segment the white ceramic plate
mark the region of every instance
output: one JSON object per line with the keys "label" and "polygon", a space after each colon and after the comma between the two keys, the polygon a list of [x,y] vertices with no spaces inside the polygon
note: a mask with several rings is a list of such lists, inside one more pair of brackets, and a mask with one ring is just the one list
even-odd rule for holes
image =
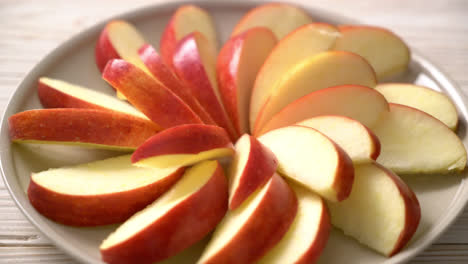
{"label": "white ceramic plate", "polygon": [[[29,182],[30,173],[61,166],[80,163],[120,154],[116,152],[100,151],[71,147],[11,144],[9,140],[7,118],[17,112],[41,107],[36,92],[37,79],[42,76],[47,76],[94,88],[110,94],[115,93],[101,78],[94,61],[94,46],[99,34],[105,23],[101,23],[79,34],[61,45],[38,64],[26,77],[12,96],[3,117],[0,135],[2,173],[11,194],[19,207],[31,222],[56,244],[78,260],[87,263],[101,263],[98,247],[101,242],[117,225],[94,228],[79,228],[64,226],[51,221],[36,212],[29,203],[25,192]],[[353,240],[344,236],[341,232],[334,230],[319,263],[360,263],[399,263],[407,261],[432,243],[452,223],[462,210],[468,198],[468,190],[465,173],[461,175],[440,176],[442,175],[405,177],[404,180],[413,188],[421,204],[422,218],[417,232],[410,243],[403,251],[391,258],[387,259],[362,246]],[[412,60],[409,71],[397,80],[425,85],[448,94],[457,105],[460,116],[460,125],[458,134],[467,146],[466,129],[468,114],[465,101],[460,90],[444,73],[413,50]],[[131,22],[141,30],[149,42],[157,47],[159,42],[159,38],[172,13],[182,2],[175,2],[132,11],[117,17]],[[226,40],[236,22],[248,10],[258,4],[251,1],[216,2],[210,1],[196,3],[209,11],[214,17],[222,40]],[[355,21],[322,11],[305,7],[316,20],[335,24],[356,23]],[[205,240],[174,258],[170,259],[167,263],[194,263],[203,247]]]}

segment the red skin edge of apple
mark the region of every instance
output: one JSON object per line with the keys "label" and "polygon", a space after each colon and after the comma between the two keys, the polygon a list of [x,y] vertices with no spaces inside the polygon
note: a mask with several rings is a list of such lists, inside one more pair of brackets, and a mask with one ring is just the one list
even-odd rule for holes
{"label": "red skin edge of apple", "polygon": [[173,64],[172,59],[178,42],[175,35],[174,26],[174,18],[176,15],[175,13],[174,15],[169,22],[164,31],[161,37],[160,44],[160,52],[162,57],[164,61],[169,67],[173,69]]}
{"label": "red skin edge of apple", "polygon": [[206,260],[203,264],[217,264],[222,263],[226,264],[247,263],[252,263],[260,258],[270,249],[280,241],[291,225],[296,215],[298,203],[297,198],[292,190],[289,186],[278,174],[274,174],[271,179],[272,182],[267,192],[253,214],[249,218],[246,223],[231,241],[221,250]]}
{"label": "red skin edge of apple", "polygon": [[102,258],[105,262],[115,264],[135,263],[148,264],[165,259],[176,254],[200,240],[216,227],[218,223],[224,216],[227,210],[228,192],[227,181],[221,166],[219,164],[213,175],[204,186],[174,207],[163,216],[130,238],[108,249],[101,249]]}
{"label": "red skin edge of apple", "polygon": [[244,169],[237,189],[233,195],[229,205],[229,210],[235,210],[251,194],[266,183],[272,177],[276,170],[278,165],[278,162],[274,154],[267,148],[260,143],[256,138],[249,136],[250,142],[250,151],[248,160],[245,168]]}
{"label": "red skin edge of apple", "polygon": [[28,189],[28,197],[30,202],[37,211],[48,218],[60,223],[73,226],[94,226],[112,224],[123,222],[135,213],[143,209],[165,192],[175,183],[180,179],[184,172],[185,168],[180,168],[171,174],[158,181],[145,186],[130,190],[113,193],[90,195],[75,195],[60,193],[42,186],[31,180]]}
{"label": "red skin edge of apple", "polygon": [[234,148],[226,132],[223,128],[217,126],[193,124],[189,124],[187,125],[181,125],[164,130],[150,138],[135,150],[131,158],[132,163],[135,163],[143,159],[161,155],[178,154],[195,154],[217,148]]}
{"label": "red skin edge of apple", "polygon": [[107,28],[104,28],[101,33],[95,47],[95,56],[96,64],[100,72],[102,73],[108,61],[112,59],[118,59],[121,57],[120,56],[114,48],[109,38]]}
{"label": "red skin edge of apple", "polygon": [[379,156],[381,152],[381,145],[380,141],[376,135],[366,126],[365,127],[367,131],[368,131],[370,136],[372,137],[372,141],[374,142],[374,148],[371,154],[370,158],[374,160],[376,160]]}

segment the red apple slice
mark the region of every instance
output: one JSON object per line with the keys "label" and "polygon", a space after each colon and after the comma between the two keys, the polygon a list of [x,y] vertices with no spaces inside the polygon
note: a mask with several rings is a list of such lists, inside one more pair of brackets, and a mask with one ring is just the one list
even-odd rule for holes
{"label": "red apple slice", "polygon": [[192,93],[196,98],[208,112],[215,122],[220,126],[225,128],[234,141],[238,136],[228,116],[222,103],[221,95],[217,84],[216,75],[216,51],[213,45],[199,32],[195,32],[190,34],[181,40],[175,51],[173,59],[173,63],[176,74],[185,82]]}
{"label": "red apple slice", "polygon": [[300,264],[315,263],[323,250],[328,240],[329,234],[331,227],[329,214],[324,202],[320,197],[296,184],[288,182],[295,192],[298,202],[298,207],[296,216],[288,231],[277,245],[273,248],[263,257],[256,263],[263,264],[280,264],[291,263]]}
{"label": "red apple slice", "polygon": [[375,71],[379,80],[389,77],[406,70],[410,60],[410,53],[409,49],[402,39],[390,31],[386,29],[378,27],[357,25],[344,25],[339,27],[341,33],[341,37],[337,39],[334,49],[352,52],[358,54],[366,59],[371,64]]}
{"label": "red apple slice", "polygon": [[70,144],[98,148],[121,150],[132,150],[136,148],[147,139],[160,131],[159,127],[151,121],[122,113],[113,111],[90,109],[60,108],[56,109],[50,109],[30,110],[15,114],[9,118],[9,130],[11,141],[19,143]]}
{"label": "red apple slice", "polygon": [[456,107],[449,97],[443,94],[426,87],[411,84],[395,83],[387,83],[383,84],[379,84],[376,88],[376,90],[383,94],[388,102],[405,105],[409,106],[430,114],[444,123],[453,130],[456,130],[458,125],[458,115]]}
{"label": "red apple slice", "polygon": [[201,119],[205,123],[214,125],[215,123],[211,117],[205,109],[201,105],[198,101],[191,93],[189,89],[179,80],[168,66],[164,63],[162,59],[156,51],[151,45],[146,44],[140,48],[139,53],[140,57],[151,73],[153,77],[154,77],[166,87],[170,90],[186,103]]}
{"label": "red apple slice", "polygon": [[454,132],[443,123],[430,115],[417,109],[401,105],[394,104],[390,104],[390,111],[375,125],[371,128],[380,140],[382,147],[381,153],[377,161],[386,167],[397,173],[407,174],[422,173],[446,173],[460,171],[464,171],[467,160],[467,154],[464,145]]}
{"label": "red apple slice", "polygon": [[237,35],[255,27],[265,27],[271,30],[275,34],[278,39],[281,39],[295,29],[306,24],[312,23],[312,19],[305,10],[290,4],[278,3],[271,3],[267,4],[261,5],[251,10],[245,15],[241,19],[235,27],[231,35],[232,36]]}
{"label": "red apple slice", "polygon": [[152,202],[171,187],[183,174],[184,168],[155,169],[134,167],[131,163],[129,155],[69,167],[54,169],[32,174],[28,190],[28,197],[35,209],[45,216],[53,220],[67,225],[80,226],[91,226],[112,224],[122,222]]}
{"label": "red apple slice", "polygon": [[270,95],[272,90],[276,87],[277,82],[295,65],[306,58],[328,50],[332,48],[336,39],[339,35],[339,30],[335,27],[331,25],[320,23],[306,25],[301,27],[291,33],[279,42],[268,57],[258,73],[252,93],[249,112],[250,128],[253,129],[258,115],[262,107]]}
{"label": "red apple slice", "polygon": [[331,220],[333,225],[344,231],[345,234],[350,236],[367,246],[386,256],[391,256],[395,254],[404,247],[414,234],[418,226],[421,215],[420,207],[417,198],[410,188],[396,175],[391,171],[376,163],[368,163],[355,166],[355,182],[350,196],[345,201],[338,203],[328,203],[331,215]]}
{"label": "red apple slice", "polygon": [[248,118],[251,93],[255,79],[260,68],[271,51],[276,44],[277,40],[271,31],[265,28],[253,28],[232,38],[225,44],[217,58],[217,73],[219,88],[226,110],[229,115],[238,134],[248,133],[250,131]]}
{"label": "red apple slice", "polygon": [[247,201],[234,211],[229,211],[217,227],[209,243],[197,263],[201,264],[234,263],[242,263],[244,264],[253,263],[260,258],[270,249],[279,242],[293,221],[297,210],[297,199],[293,192],[287,184],[278,174],[274,174],[267,184],[263,187],[255,192]]}
{"label": "red apple slice", "polygon": [[198,164],[187,170],[182,178],[167,192],[143,210],[135,214],[104,240],[100,247],[101,254],[104,261],[111,264],[130,263],[151,263],[162,260],[174,255],[200,240],[216,227],[227,211],[227,203],[228,197],[227,182],[222,168],[217,161],[207,161]]}
{"label": "red apple slice", "polygon": [[275,154],[279,162],[278,171],[285,176],[296,181],[325,198],[332,201],[340,201],[346,199],[351,191],[353,180],[354,171],[352,162],[348,155],[336,144],[327,137],[316,130],[311,128],[300,126],[290,126],[271,131],[261,136],[259,140]]}
{"label": "red apple slice", "polygon": [[308,119],[298,123],[298,125],[314,128],[328,137],[340,146],[351,158],[354,164],[361,163],[366,163],[377,158],[380,153],[380,141],[370,129],[353,119],[344,116],[324,115]]}
{"label": "red apple slice", "polygon": [[257,134],[265,124],[276,114],[289,104],[298,99],[313,92],[324,88],[342,85],[360,85],[370,87],[374,87],[377,83],[374,71],[370,65],[361,57],[352,53],[335,51],[321,53],[317,55],[309,57],[303,60],[286,72],[273,89],[270,89],[270,93],[264,105],[262,106],[255,122],[254,134]]}
{"label": "red apple slice", "polygon": [[316,116],[325,115],[342,115],[356,120],[368,127],[372,129],[374,124],[378,122],[383,115],[389,108],[388,104],[383,95],[371,88],[357,85],[343,85],[324,89],[311,93],[291,103],[274,116],[263,128],[260,135],[274,129],[287,126]]}
{"label": "red apple slice", "polygon": [[202,123],[201,119],[189,108],[185,102],[155,79],[132,64],[123,60],[116,59],[109,62],[103,72],[102,78],[123,94],[131,104],[141,111],[151,120],[163,128],[168,128],[177,125],[195,123]]}
{"label": "red apple slice", "polygon": [[179,7],[171,18],[162,35],[160,42],[160,52],[166,64],[172,67],[173,63],[173,57],[179,42],[185,37],[191,33],[195,32],[199,32],[206,37],[208,42],[212,45],[215,51],[217,50],[217,36],[215,26],[212,18],[208,12],[195,5],[184,5]]}
{"label": "red apple slice", "polygon": [[252,193],[267,182],[275,172],[277,168],[278,162],[276,158],[272,152],[261,144],[258,140],[251,136],[244,134],[236,143],[235,148],[236,152],[229,169],[229,178],[230,182],[229,189],[230,196],[229,205],[230,210],[233,210],[240,206]]}
{"label": "red apple slice", "polygon": [[149,139],[136,150],[132,157],[132,161],[136,166],[147,167],[168,168],[176,166],[188,166],[204,160],[219,158],[227,156],[232,156],[234,152],[233,146],[225,130],[218,126],[202,125],[181,125],[163,131]]}

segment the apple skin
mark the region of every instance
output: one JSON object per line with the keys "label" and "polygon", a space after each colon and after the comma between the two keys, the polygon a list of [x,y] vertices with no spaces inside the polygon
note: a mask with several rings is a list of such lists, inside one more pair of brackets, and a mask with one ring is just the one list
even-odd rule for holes
{"label": "apple skin", "polygon": [[113,193],[89,195],[73,195],[57,192],[41,185],[36,183],[32,177],[27,192],[30,202],[37,211],[48,218],[60,223],[73,226],[93,226],[113,224],[123,222],[135,213],[143,209],[165,192],[170,189],[175,182],[183,175],[185,168],[179,168],[171,174],[151,184],[130,190]]}
{"label": "apple skin", "polygon": [[121,57],[120,56],[114,48],[109,38],[107,26],[102,31],[96,44],[95,51],[95,56],[96,64],[100,72],[104,72],[103,71],[108,61],[112,59],[118,59]]}
{"label": "apple skin", "polygon": [[101,249],[102,259],[107,263],[117,264],[134,263],[153,263],[167,258],[179,252],[205,237],[209,232],[213,230],[226,213],[228,205],[228,184],[222,168],[218,162],[216,170],[208,181],[204,186],[174,207],[163,216],[130,238],[112,247],[105,249]]}
{"label": "apple skin", "polygon": [[30,110],[15,114],[9,118],[9,131],[11,140],[20,142],[24,140],[45,141],[51,141],[69,143],[78,143],[97,144],[107,148],[118,148],[135,149],[150,137],[157,133],[162,129],[150,121],[127,114],[114,111],[91,109],[57,108],[55,109],[48,109]]}

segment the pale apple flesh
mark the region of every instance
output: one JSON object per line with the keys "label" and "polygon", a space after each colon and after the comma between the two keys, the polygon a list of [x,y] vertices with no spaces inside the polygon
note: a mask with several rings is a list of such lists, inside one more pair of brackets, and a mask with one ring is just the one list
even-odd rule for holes
{"label": "pale apple flesh", "polygon": [[299,125],[314,128],[328,137],[340,146],[351,158],[354,164],[368,162],[372,160],[376,160],[380,153],[380,142],[376,135],[368,128],[357,121],[348,117],[333,115],[324,115],[311,118],[298,123],[296,124]]}
{"label": "pale apple flesh", "polygon": [[346,234],[356,239],[363,244],[380,253],[386,256],[391,256],[395,254],[403,248],[411,238],[417,229],[421,215],[420,207],[417,198],[410,188],[396,175],[391,171],[376,163],[362,164],[355,166],[355,182],[350,196],[344,201],[337,203],[327,202],[330,211],[332,224],[336,227],[342,230]]}
{"label": "pale apple flesh", "polygon": [[452,130],[456,130],[458,125],[458,115],[456,107],[449,97],[441,93],[426,87],[411,84],[397,83],[387,83],[383,84],[379,84],[376,88],[376,90],[383,94],[389,103],[394,103],[409,106],[430,114],[444,123]]}
{"label": "pale apple flesh", "polygon": [[466,168],[467,156],[466,150],[462,142],[454,132],[442,122],[432,116],[414,108],[396,104],[390,104],[390,111],[375,125],[371,128],[381,142],[381,154],[376,161],[395,172],[405,174],[428,173],[446,173],[463,171]]}
{"label": "pale apple flesh", "polygon": [[283,179],[278,174],[274,174],[267,184],[258,190],[246,201],[237,209],[233,211],[228,211],[226,215],[217,227],[209,243],[197,263],[202,264],[233,263],[253,263],[260,258],[270,249],[281,240],[293,221],[297,211],[297,199],[294,193]]}
{"label": "pale apple flesh", "polygon": [[267,147],[274,153],[278,160],[278,171],[283,175],[301,184],[310,190],[315,192],[324,198],[331,201],[340,201],[346,199],[351,191],[354,175],[354,171],[352,162],[348,155],[335,143],[321,133],[314,129],[301,126],[289,126],[271,131],[259,137],[259,141]]}
{"label": "pale apple flesh", "polygon": [[75,166],[54,169],[32,174],[28,190],[29,200],[36,210],[48,218],[66,225],[81,226],[92,226],[112,224],[122,222],[152,202],[166,191],[182,176],[184,169],[175,167],[167,169],[139,168],[131,165],[130,155],[117,157]]}
{"label": "pale apple flesh", "polygon": [[184,175],[171,189],[150,205],[130,218],[105,239],[101,244],[100,249],[103,260],[107,263],[115,264],[126,263],[151,263],[162,260],[174,255],[205,237],[221,220],[227,211],[228,191],[227,182],[221,166],[217,161],[205,161],[187,169]]}

